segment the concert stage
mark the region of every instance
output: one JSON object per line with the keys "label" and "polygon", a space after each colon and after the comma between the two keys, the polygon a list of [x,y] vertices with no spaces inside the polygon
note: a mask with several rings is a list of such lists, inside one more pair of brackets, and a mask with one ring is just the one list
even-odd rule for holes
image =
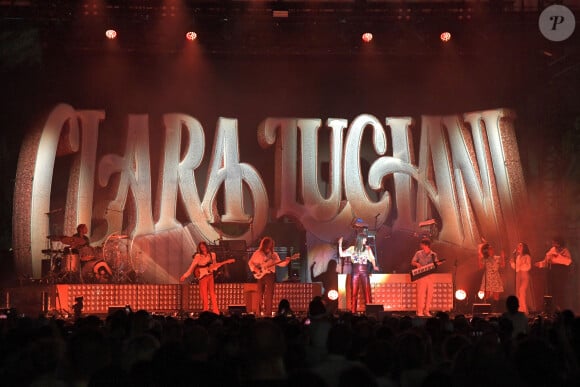
{"label": "concert stage", "polygon": [[[82,315],[92,314],[106,315],[111,307],[130,306],[133,311],[143,309],[153,313],[199,312],[202,308],[198,285],[162,284],[59,284],[55,285],[30,285],[6,289],[3,300],[7,308],[15,308],[18,313],[33,317],[52,312],[67,314],[73,314],[73,306],[79,296],[83,298]],[[216,293],[220,311],[227,311],[229,306],[245,306],[249,313],[257,311],[256,283],[216,283]],[[285,282],[276,284],[273,303],[275,309],[282,298],[288,299],[293,310],[297,312],[306,312],[313,297],[321,295],[321,283],[299,283]]]}

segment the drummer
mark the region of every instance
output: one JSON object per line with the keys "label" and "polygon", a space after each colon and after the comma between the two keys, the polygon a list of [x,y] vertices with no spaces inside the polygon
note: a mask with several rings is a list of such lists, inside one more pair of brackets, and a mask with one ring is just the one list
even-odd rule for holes
{"label": "drummer", "polygon": [[86,224],[79,224],[76,229],[77,229],[77,233],[72,236],[79,239],[75,239],[75,243],[70,247],[73,249],[72,253],[80,254],[80,250],[84,247],[90,246],[90,240],[87,234],[88,232],[88,228]]}

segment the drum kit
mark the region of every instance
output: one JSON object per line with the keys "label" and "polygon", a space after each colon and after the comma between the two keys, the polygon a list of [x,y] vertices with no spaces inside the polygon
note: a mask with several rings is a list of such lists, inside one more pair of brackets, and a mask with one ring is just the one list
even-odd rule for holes
{"label": "drum kit", "polygon": [[49,284],[60,283],[89,283],[93,284],[108,283],[134,283],[137,277],[132,267],[129,252],[128,235],[110,234],[105,240],[102,246],[89,246],[84,238],[76,236],[56,236],[52,235],[47,237],[51,242],[61,242],[63,249],[46,249],[41,252],[51,258],[45,260],[49,262],[49,273],[43,273],[43,281]]}

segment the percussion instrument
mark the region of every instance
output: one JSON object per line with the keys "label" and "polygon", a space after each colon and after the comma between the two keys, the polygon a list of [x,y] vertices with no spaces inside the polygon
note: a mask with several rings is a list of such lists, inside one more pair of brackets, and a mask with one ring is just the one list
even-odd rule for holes
{"label": "percussion instrument", "polygon": [[73,236],[63,236],[60,241],[64,244],[69,246],[76,247],[81,246],[86,244],[87,242],[84,238]]}
{"label": "percussion instrument", "polygon": [[63,252],[64,251],[60,250],[44,249],[40,251],[43,253],[41,254],[47,255],[58,254]]}
{"label": "percussion instrument", "polygon": [[107,263],[103,260],[94,260],[85,263],[81,270],[81,274],[83,279],[85,283],[109,283],[113,274],[111,269]]}
{"label": "percussion instrument", "polygon": [[68,272],[77,272],[79,268],[80,262],[79,255],[75,254],[68,254],[63,257],[61,265],[61,271]]}
{"label": "percussion instrument", "polygon": [[127,235],[114,234],[110,235],[108,239],[127,239],[128,237],[128,235]]}
{"label": "percussion instrument", "polygon": [[83,263],[84,262],[90,261],[96,258],[94,248],[88,245],[85,245],[79,249],[80,259]]}

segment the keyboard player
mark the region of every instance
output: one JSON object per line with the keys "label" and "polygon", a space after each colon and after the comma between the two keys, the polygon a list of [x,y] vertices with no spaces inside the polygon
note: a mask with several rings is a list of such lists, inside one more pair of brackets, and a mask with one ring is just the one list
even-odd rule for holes
{"label": "keyboard player", "polygon": [[[417,288],[417,308],[416,310],[417,316],[431,316],[431,309],[430,311],[433,296],[434,286],[434,282],[430,274],[416,280]],[[437,265],[440,262],[437,253],[431,249],[431,241],[424,237],[420,242],[420,249],[416,252],[411,261],[411,266],[415,269],[431,264]]]}

